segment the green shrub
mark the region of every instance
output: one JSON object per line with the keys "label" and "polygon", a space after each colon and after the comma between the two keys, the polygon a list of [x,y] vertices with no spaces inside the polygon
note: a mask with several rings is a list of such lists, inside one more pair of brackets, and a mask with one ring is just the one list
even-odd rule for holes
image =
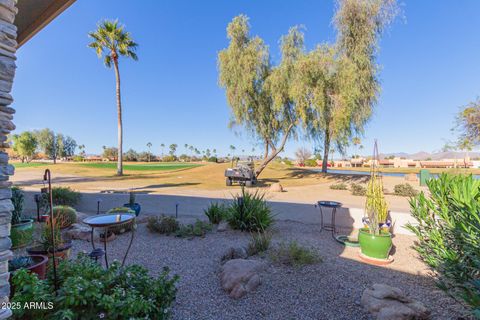
{"label": "green shrub", "polygon": [[348,188],[346,184],[344,183],[337,183],[339,184],[334,184],[330,185],[330,187],[329,188],[333,190],[347,190]]}
{"label": "green shrub", "polygon": [[456,176],[443,174],[437,179],[430,179],[427,183],[430,193],[428,197],[422,192],[410,200],[411,213],[419,223],[415,225],[410,225],[406,227],[417,236],[418,240],[415,247],[421,257],[436,273],[439,287],[455,298],[462,299],[472,308],[474,316],[480,319],[480,184],[480,180],[476,180],[471,176]]}
{"label": "green shrub", "polygon": [[224,204],[222,203],[211,203],[208,208],[203,211],[208,218],[211,224],[217,224],[221,222],[226,216],[226,208]]}
{"label": "green shrub", "polygon": [[318,165],[316,160],[314,159],[307,159],[304,161],[304,165],[308,167],[317,167]]}
{"label": "green shrub", "polygon": [[419,194],[418,190],[414,189],[411,184],[406,183],[404,184],[399,184],[394,186],[394,194],[398,196],[409,197],[413,197]]}
{"label": "green shrub", "polygon": [[293,165],[292,161],[288,159],[285,159],[284,158],[283,163],[288,166],[293,166]]}
{"label": "green shrub", "polygon": [[53,209],[53,216],[61,221],[60,228],[65,228],[69,227],[77,221],[77,214],[75,209],[71,207],[67,206],[54,206]]}
{"label": "green shrub", "polygon": [[268,229],[274,223],[274,217],[268,204],[264,198],[264,194],[260,193],[258,190],[253,193],[249,193],[242,187],[241,194],[237,194],[234,198],[232,203],[227,210],[227,220],[230,226],[234,229],[238,229],[242,231],[258,232],[262,232]]}
{"label": "green shrub", "polygon": [[351,189],[351,194],[355,196],[365,196],[366,194],[366,187],[362,185],[354,183],[352,183],[350,187]]}
{"label": "green shrub", "polygon": [[164,156],[161,160],[163,162],[173,162],[177,161],[177,157],[175,156],[169,155]]}
{"label": "green shrub", "polygon": [[56,205],[60,205],[73,206],[77,205],[81,198],[81,194],[80,193],[73,190],[69,187],[54,187],[53,189],[52,187],[52,192],[53,204]]}
{"label": "green shrub", "polygon": [[[52,187],[52,200],[54,206],[60,205],[64,205],[68,206],[73,207],[78,204],[81,198],[81,194],[73,190],[69,187]],[[49,195],[42,192],[42,196],[40,200],[40,206],[41,210],[45,213],[49,211]]]}
{"label": "green shrub", "polygon": [[212,230],[212,228],[211,224],[202,221],[197,219],[195,223],[193,224],[181,225],[176,232],[176,236],[179,237],[184,237],[191,238],[196,236],[201,237],[205,236],[206,233]]}
{"label": "green shrub", "polygon": [[71,159],[75,162],[82,162],[84,161],[84,157],[82,156],[77,155],[75,156]]}
{"label": "green shrub", "polygon": [[293,241],[289,243],[281,243],[273,252],[270,256],[273,262],[285,265],[292,266],[299,266],[317,263],[317,262],[321,262],[321,259],[317,253],[311,249],[299,245],[296,241]]}
{"label": "green shrub", "polygon": [[148,218],[147,223],[147,227],[150,231],[168,235],[174,233],[178,230],[179,226],[178,222],[174,217],[162,215],[163,216],[153,216]]}
{"label": "green shrub", "polygon": [[57,269],[59,288],[57,295],[54,295],[52,271],[48,275],[48,280],[39,280],[37,276],[24,270],[17,271],[13,276],[13,283],[15,287],[15,293],[11,302],[23,305],[30,302],[43,303],[48,307],[42,308],[16,308],[12,310],[14,319],[34,319],[38,320],[55,319],[152,319],[168,319],[171,315],[171,308],[176,296],[176,284],[178,276],[169,276],[169,269],[164,269],[157,278],[152,277],[144,267],[137,265],[130,265],[122,268],[118,261],[113,262],[109,269],[105,269],[85,255],[80,255],[74,260],[65,260],[60,263]]}
{"label": "green shrub", "polygon": [[24,203],[24,194],[22,190],[18,187],[15,186],[11,188],[12,196],[11,200],[14,207],[14,209],[12,212],[11,224],[13,225],[18,224],[22,221],[22,215]]}
{"label": "green shrub", "polygon": [[218,158],[214,156],[208,158],[208,162],[212,162],[217,163],[218,162]]}
{"label": "green shrub", "polygon": [[268,231],[266,232],[252,232],[251,237],[247,248],[247,252],[249,256],[250,256],[265,252],[269,249],[272,237],[270,233]]}

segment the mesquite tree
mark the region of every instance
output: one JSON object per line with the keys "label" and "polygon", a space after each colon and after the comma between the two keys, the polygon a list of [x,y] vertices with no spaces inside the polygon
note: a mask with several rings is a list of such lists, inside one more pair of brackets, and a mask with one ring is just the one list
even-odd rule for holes
{"label": "mesquite tree", "polygon": [[294,63],[303,50],[303,34],[296,28],[292,28],[288,34],[281,39],[282,62],[277,66],[272,66],[268,49],[263,40],[256,36],[250,37],[248,19],[244,14],[234,18],[227,28],[227,35],[230,40],[229,46],[218,54],[219,82],[226,92],[227,101],[232,110],[235,124],[244,126],[252,135],[263,143],[265,149],[261,164],[256,169],[256,176],[260,175],[264,168],[282,151],[288,139],[294,131],[297,124],[297,116],[294,104],[290,96],[289,92],[293,76]]}
{"label": "mesquite tree", "polygon": [[330,149],[336,149],[342,152],[354,135],[362,135],[365,125],[370,118],[380,90],[378,75],[379,68],[376,62],[376,57],[380,37],[386,26],[393,20],[397,13],[396,0],[338,0],[338,9],[334,18],[334,24],[337,30],[337,39],[335,44],[329,45],[325,44],[304,55],[296,64],[295,79],[292,92],[303,124],[309,136],[315,140],[323,141],[323,162],[322,171],[326,173]]}

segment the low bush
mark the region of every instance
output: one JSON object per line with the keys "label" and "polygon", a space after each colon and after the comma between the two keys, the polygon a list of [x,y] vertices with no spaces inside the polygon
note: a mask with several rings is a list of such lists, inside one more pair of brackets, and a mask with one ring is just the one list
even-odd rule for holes
{"label": "low bush", "polygon": [[59,226],[61,229],[69,227],[77,221],[77,213],[75,209],[71,207],[67,206],[59,205],[61,206],[54,206],[53,209],[53,216],[61,222]]}
{"label": "low bush", "polygon": [[53,273],[49,272],[47,280],[39,280],[36,274],[31,273],[24,269],[15,272],[12,281],[16,291],[11,301],[13,305],[18,304],[22,306],[32,303],[43,304],[45,308],[12,308],[13,314],[13,319],[34,319],[39,320],[58,319],[168,319],[171,315],[171,307],[176,297],[178,276],[169,276],[169,270],[165,268],[157,278],[150,276],[147,269],[139,265],[129,265],[122,268],[118,261],[113,262],[107,270],[85,255],[79,255],[76,259],[61,261],[57,268],[59,291],[54,295],[53,280]]}
{"label": "low bush", "polygon": [[365,196],[366,194],[366,187],[362,185],[354,183],[353,182],[350,186],[351,192],[352,195],[357,196]]}
{"label": "low bush", "polygon": [[227,211],[226,206],[222,203],[211,203],[208,208],[204,210],[205,215],[207,216],[211,224],[217,224],[219,223],[225,218],[227,214],[226,209]]}
{"label": "low bush", "polygon": [[177,157],[175,156],[169,155],[164,156],[161,160],[163,162],[173,162],[177,161]]}
{"label": "low bush", "polygon": [[77,205],[81,198],[81,194],[80,193],[73,190],[69,187],[54,187],[53,189],[52,187],[52,192],[53,204],[56,205],[64,205],[73,207],[73,206]]}
{"label": "low bush", "polygon": [[437,179],[430,179],[427,183],[429,190],[429,196],[422,192],[410,200],[411,213],[419,224],[413,225],[409,224],[407,228],[415,234],[418,240],[414,247],[418,252],[420,256],[435,272],[439,287],[457,299],[463,300],[471,307],[474,317],[480,319],[480,203],[480,180],[476,180],[471,176],[456,176],[443,174]]}
{"label": "low bush", "polygon": [[314,159],[307,159],[304,161],[304,165],[308,167],[317,167],[318,165],[316,160]]}
{"label": "low bush", "polygon": [[243,231],[258,232],[262,232],[268,229],[274,223],[274,215],[273,215],[270,207],[264,198],[264,194],[260,193],[258,190],[253,193],[249,193],[242,186],[242,191],[234,197],[232,204],[228,207],[227,214],[227,220],[229,224],[233,229],[237,229]]}
{"label": "low bush", "polygon": [[255,232],[251,234],[251,237],[247,248],[247,252],[249,256],[250,256],[265,252],[269,249],[271,241],[271,235],[268,231],[266,232]]}
{"label": "low bush", "polygon": [[282,243],[274,250],[270,256],[271,260],[276,263],[291,266],[301,266],[321,262],[321,258],[316,252],[311,249],[299,245],[296,241],[293,241],[289,243]]}
{"label": "low bush", "polygon": [[162,215],[163,216],[153,216],[148,218],[147,223],[147,227],[150,231],[168,235],[174,233],[178,230],[179,226],[178,222],[174,217]]}
{"label": "low bush", "polygon": [[208,158],[208,162],[212,162],[217,163],[218,162],[218,158],[214,156]]}
{"label": "low bush", "polygon": [[399,184],[394,186],[394,194],[398,196],[409,197],[413,197],[419,194],[418,190],[414,189],[413,186],[407,183],[404,184]]}
{"label": "low bush", "polygon": [[84,157],[82,156],[77,155],[75,156],[71,159],[75,162],[82,162],[84,161]]}
{"label": "low bush", "polygon": [[191,238],[196,236],[201,237],[205,236],[206,233],[212,230],[212,228],[211,224],[202,221],[197,219],[195,223],[191,224],[181,225],[176,232],[176,236],[178,237],[182,237]]}
{"label": "low bush", "polygon": [[347,190],[348,188],[346,184],[344,183],[337,183],[339,184],[334,184],[330,185],[330,187],[329,188],[333,190]]}
{"label": "low bush", "polygon": [[292,161],[288,159],[284,159],[283,162],[285,165],[289,166],[293,166],[293,162]]}

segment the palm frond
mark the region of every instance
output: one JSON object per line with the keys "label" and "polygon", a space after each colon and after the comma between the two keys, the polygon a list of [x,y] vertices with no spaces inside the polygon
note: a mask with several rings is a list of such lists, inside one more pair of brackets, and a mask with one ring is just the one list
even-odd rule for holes
{"label": "palm frond", "polygon": [[125,31],[125,27],[116,20],[103,20],[97,24],[97,30],[88,34],[92,41],[87,46],[94,49],[99,58],[104,57],[104,62],[107,67],[111,67],[113,56],[117,55],[138,60],[138,56],[135,52],[138,44],[134,42],[129,32]]}

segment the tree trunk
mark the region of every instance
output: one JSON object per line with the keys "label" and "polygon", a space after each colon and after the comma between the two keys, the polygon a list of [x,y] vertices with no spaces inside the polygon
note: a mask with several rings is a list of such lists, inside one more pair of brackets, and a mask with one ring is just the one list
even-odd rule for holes
{"label": "tree trunk", "polygon": [[287,141],[290,133],[293,127],[293,124],[290,124],[286,131],[281,143],[278,149],[277,150],[271,142],[270,146],[271,152],[272,153],[268,154],[269,144],[266,140],[266,144],[265,151],[265,156],[262,162],[259,167],[255,170],[255,174],[257,178],[269,163],[281,152],[282,152]]}
{"label": "tree trunk", "polygon": [[113,57],[116,80],[116,97],[117,103],[118,125],[118,144],[117,167],[117,175],[123,175],[123,138],[122,115],[121,99],[120,82],[120,77],[118,65],[118,59]]}
{"label": "tree trunk", "polygon": [[326,129],[325,132],[324,148],[324,152],[322,166],[322,173],[327,173],[328,165],[328,158],[330,147],[330,134],[328,129]]}

